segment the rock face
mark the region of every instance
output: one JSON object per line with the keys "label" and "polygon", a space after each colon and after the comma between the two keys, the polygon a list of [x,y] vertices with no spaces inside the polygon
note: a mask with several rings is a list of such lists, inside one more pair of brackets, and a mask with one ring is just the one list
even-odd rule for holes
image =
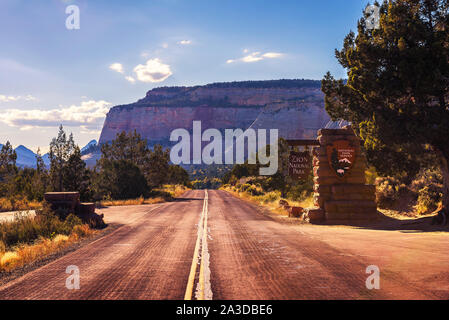
{"label": "rock face", "polygon": [[171,87],[157,88],[148,92],[145,97],[135,103],[113,107],[107,115],[101,135],[99,143],[105,143],[114,139],[117,133],[135,130],[148,140],[150,144],[160,143],[165,146],[171,145],[168,140],[173,129],[182,128],[191,131],[193,121],[201,120],[203,130],[210,128],[225,129],[246,129],[250,128],[259,129],[279,129],[279,136],[288,139],[316,138],[317,130],[325,126],[330,120],[324,108],[324,98],[320,88],[320,82],[311,80],[277,80],[273,81],[254,81],[210,84],[205,86],[185,87]]}

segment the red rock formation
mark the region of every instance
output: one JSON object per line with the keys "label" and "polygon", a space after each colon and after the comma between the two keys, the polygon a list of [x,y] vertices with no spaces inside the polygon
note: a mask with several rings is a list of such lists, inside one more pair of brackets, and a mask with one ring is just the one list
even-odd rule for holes
{"label": "red rock formation", "polygon": [[132,104],[113,107],[108,114],[100,138],[100,143],[111,141],[118,132],[136,130],[150,142],[158,142],[163,144],[169,140],[170,134],[174,129],[183,128],[191,130],[193,120],[202,120],[202,129],[213,128],[221,129],[232,128],[246,129],[250,127],[257,129],[279,129],[280,136],[289,139],[312,138],[316,137],[317,130],[325,126],[329,119],[324,107],[324,98],[320,88],[320,82],[307,80],[279,80],[277,81],[254,81],[213,84],[205,86],[187,87],[169,87],[153,89],[147,93],[146,97]]}

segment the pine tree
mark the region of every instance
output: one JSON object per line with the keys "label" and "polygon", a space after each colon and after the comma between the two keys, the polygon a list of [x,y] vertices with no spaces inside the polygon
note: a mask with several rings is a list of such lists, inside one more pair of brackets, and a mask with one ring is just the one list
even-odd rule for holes
{"label": "pine tree", "polygon": [[82,201],[88,200],[91,196],[90,191],[90,175],[85,163],[81,157],[81,152],[79,147],[75,145],[73,152],[69,157],[67,161],[64,166],[63,175],[63,184],[64,190],[71,191],[77,191],[80,193],[80,197]]}
{"label": "pine tree", "polygon": [[6,196],[11,194],[14,187],[14,178],[17,174],[17,170],[16,163],[17,156],[12,146],[8,140],[2,147],[0,151],[0,196]]}
{"label": "pine tree", "polygon": [[80,148],[74,143],[73,134],[70,134],[68,138],[61,124],[59,128],[58,137],[53,139],[50,145],[50,178],[52,190],[57,192],[66,191],[79,191],[82,199],[87,200],[89,197],[89,190],[90,176],[85,164],[81,157]]}
{"label": "pine tree", "polygon": [[58,134],[57,138],[53,138],[50,144],[50,177],[53,191],[59,192],[64,191],[64,167],[70,156],[74,147],[74,143],[72,133],[68,140],[62,125],[60,125]]}
{"label": "pine tree", "polygon": [[168,149],[164,150],[161,145],[155,145],[153,149],[149,151],[149,156],[148,161],[144,169],[144,172],[147,179],[148,184],[153,187],[159,187],[168,181],[169,166],[170,154]]}
{"label": "pine tree", "polygon": [[45,192],[47,191],[48,187],[48,173],[39,148],[37,151],[36,156],[36,170],[35,170],[32,182],[32,186],[35,194],[34,199],[39,200],[37,201],[42,201]]}

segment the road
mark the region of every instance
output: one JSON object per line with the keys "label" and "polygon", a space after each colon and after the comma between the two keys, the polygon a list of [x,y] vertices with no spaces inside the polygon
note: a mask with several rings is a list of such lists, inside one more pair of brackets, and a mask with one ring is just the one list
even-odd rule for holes
{"label": "road", "polygon": [[[107,222],[120,225],[117,230],[75,251],[0,287],[0,299],[172,299],[181,300],[185,298],[227,299],[449,299],[449,235],[445,233],[417,233],[359,229],[355,228],[288,224],[278,222],[260,213],[254,206],[223,191],[188,191],[179,201],[161,204],[101,209]],[[80,272],[80,290],[66,289],[66,267],[76,265]],[[380,289],[366,289],[367,266],[376,265],[380,271]]]}

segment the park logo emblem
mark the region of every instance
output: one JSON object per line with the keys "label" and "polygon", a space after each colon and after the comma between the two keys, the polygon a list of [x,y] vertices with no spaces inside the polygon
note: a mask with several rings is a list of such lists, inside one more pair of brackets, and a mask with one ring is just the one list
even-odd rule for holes
{"label": "park logo emblem", "polygon": [[337,140],[331,144],[327,145],[327,153],[329,164],[337,176],[337,177],[342,178],[350,171],[354,164],[356,157],[356,150],[350,141],[344,140]]}

